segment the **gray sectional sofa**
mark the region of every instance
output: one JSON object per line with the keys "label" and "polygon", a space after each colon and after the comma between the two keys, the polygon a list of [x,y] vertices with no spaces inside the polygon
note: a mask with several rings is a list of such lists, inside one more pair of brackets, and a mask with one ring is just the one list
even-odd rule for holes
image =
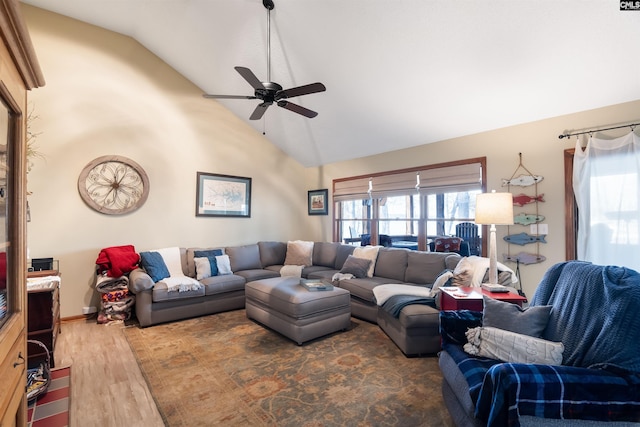
{"label": "gray sectional sofa", "polygon": [[[129,288],[136,294],[135,310],[140,325],[144,327],[156,324],[225,311],[245,308],[245,283],[279,276],[287,255],[287,242],[259,242],[248,245],[220,248],[228,256],[233,274],[208,277],[199,281],[204,285],[201,289],[181,292],[170,292],[162,281],[155,283],[141,268],[130,272]],[[406,249],[381,247],[378,252],[373,277],[343,279],[333,284],[349,291],[351,295],[351,312],[353,316],[378,324],[407,355],[435,353],[441,349],[438,327],[438,309],[425,305],[414,305],[403,308],[398,319],[381,311],[375,302],[373,288],[383,284],[406,284],[431,287],[437,277],[445,270],[453,270],[461,259],[461,255],[454,253],[423,252]],[[357,247],[334,242],[315,242],[313,246],[312,265],[303,268],[302,278],[331,280],[334,274],[340,271],[348,257]],[[194,252],[206,248],[183,248],[180,253],[184,275],[195,278]]]}

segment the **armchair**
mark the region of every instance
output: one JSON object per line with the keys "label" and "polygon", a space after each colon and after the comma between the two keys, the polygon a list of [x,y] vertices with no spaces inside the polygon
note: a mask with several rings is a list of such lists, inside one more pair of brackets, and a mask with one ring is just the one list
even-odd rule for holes
{"label": "armchair", "polygon": [[540,338],[551,342],[563,344],[562,365],[506,362],[485,357],[470,356],[463,350],[467,328],[483,325],[483,312],[441,312],[442,351],[438,359],[443,376],[443,398],[457,426],[582,425],[598,425],[604,421],[609,426],[623,426],[640,425],[640,353],[637,348],[640,337],[640,316],[636,315],[640,302],[640,273],[621,267],[595,265],[578,260],[553,265],[545,274],[531,302],[531,307],[552,306],[548,320]]}

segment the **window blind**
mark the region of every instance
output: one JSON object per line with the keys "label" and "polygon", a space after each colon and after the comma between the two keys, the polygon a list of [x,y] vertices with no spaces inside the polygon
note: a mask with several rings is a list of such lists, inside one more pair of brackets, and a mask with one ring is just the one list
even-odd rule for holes
{"label": "window blind", "polygon": [[[376,198],[415,193],[427,194],[440,193],[450,191],[467,191],[481,188],[481,163],[469,163],[459,165],[420,169],[395,173],[391,172],[368,177],[363,176],[333,181],[334,189],[333,193],[334,201],[340,201],[362,199],[371,197]],[[371,195],[369,192],[371,181]]]}

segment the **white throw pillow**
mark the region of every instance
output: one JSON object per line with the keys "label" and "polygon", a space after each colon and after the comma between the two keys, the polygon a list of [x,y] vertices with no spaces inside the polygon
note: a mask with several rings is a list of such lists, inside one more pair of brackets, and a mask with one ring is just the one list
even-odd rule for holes
{"label": "white throw pillow", "polygon": [[464,351],[472,355],[490,358],[512,363],[524,363],[554,365],[561,365],[564,348],[562,342],[553,342],[492,327],[477,327],[467,329],[466,335],[468,342],[463,347]]}
{"label": "white throw pillow", "polygon": [[220,256],[216,256],[216,261],[218,268],[218,274],[221,275],[228,275],[233,274],[230,264],[230,260],[228,255],[222,255]]}
{"label": "white throw pillow", "polygon": [[204,257],[194,257],[194,262],[196,270],[196,279],[199,280],[206,278],[211,277],[211,264],[208,258]]}

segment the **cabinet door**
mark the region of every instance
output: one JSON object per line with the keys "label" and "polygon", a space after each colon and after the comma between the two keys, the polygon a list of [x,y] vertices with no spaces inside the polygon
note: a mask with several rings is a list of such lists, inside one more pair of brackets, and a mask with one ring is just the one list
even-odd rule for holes
{"label": "cabinet door", "polygon": [[6,420],[7,425],[12,425],[12,421],[23,419],[24,395],[26,379],[25,368],[26,364],[25,289],[24,255],[20,253],[24,250],[24,214],[21,204],[25,202],[20,174],[24,172],[21,164],[24,157],[23,146],[19,138],[23,124],[19,108],[2,75],[0,82],[0,156],[0,376],[4,385],[0,388],[0,419]]}

